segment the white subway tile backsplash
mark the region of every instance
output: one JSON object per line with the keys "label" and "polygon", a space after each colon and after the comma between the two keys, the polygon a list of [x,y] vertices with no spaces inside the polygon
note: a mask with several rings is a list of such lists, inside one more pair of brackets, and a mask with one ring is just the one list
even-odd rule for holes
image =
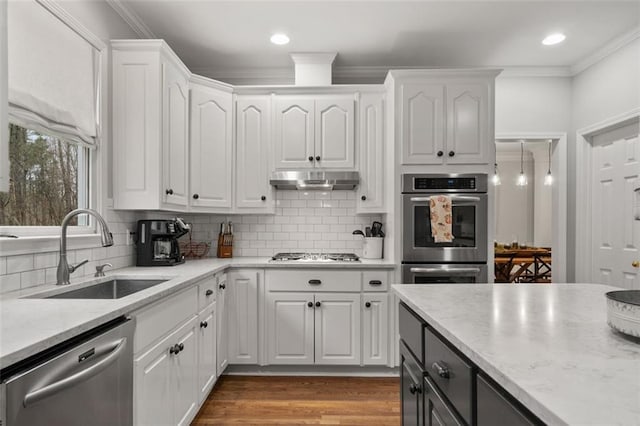
{"label": "white subway tile backsplash", "polygon": [[[6,258],[4,257],[0,257],[0,276],[6,274]],[[0,291],[1,293],[1,289]]]}
{"label": "white subway tile backsplash", "polygon": [[45,270],[43,269],[30,270],[32,271],[22,272],[20,275],[21,288],[28,288],[36,286],[45,284]]}
{"label": "white subway tile backsplash", "polygon": [[30,255],[24,255],[10,256],[6,258],[6,267],[9,274],[27,271],[34,269],[34,255],[28,254]]}
{"label": "white subway tile backsplash", "polygon": [[4,293],[12,291],[19,290],[21,285],[21,280],[20,273],[14,273],[16,274],[0,275],[0,292]]}

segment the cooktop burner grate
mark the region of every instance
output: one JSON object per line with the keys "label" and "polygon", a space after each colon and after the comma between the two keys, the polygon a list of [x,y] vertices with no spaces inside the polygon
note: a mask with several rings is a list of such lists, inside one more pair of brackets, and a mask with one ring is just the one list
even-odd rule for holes
{"label": "cooktop burner grate", "polygon": [[285,261],[318,262],[359,262],[359,257],[353,253],[278,253],[272,257],[272,261]]}

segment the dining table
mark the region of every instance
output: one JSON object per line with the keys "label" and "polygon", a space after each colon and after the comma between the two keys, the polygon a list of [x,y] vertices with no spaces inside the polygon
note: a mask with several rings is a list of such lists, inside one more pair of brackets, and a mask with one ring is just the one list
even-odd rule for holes
{"label": "dining table", "polygon": [[[511,283],[518,282],[525,278],[529,279],[533,282],[544,279],[544,281],[550,280],[551,268],[551,249],[538,247],[529,247],[525,248],[496,248],[494,258],[496,282],[507,282]],[[533,271],[530,269],[534,267]]]}

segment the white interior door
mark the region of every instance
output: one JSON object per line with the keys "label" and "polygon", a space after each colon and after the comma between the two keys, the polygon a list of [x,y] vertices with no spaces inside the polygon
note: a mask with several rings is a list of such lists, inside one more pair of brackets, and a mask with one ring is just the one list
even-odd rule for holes
{"label": "white interior door", "polygon": [[640,261],[640,221],[634,219],[633,211],[634,205],[634,184],[640,176],[640,140],[638,136],[638,126],[635,124],[593,137],[592,142],[593,146],[592,161],[593,178],[591,199],[592,207],[592,281],[630,289],[640,289],[640,268],[633,266],[634,262]]}

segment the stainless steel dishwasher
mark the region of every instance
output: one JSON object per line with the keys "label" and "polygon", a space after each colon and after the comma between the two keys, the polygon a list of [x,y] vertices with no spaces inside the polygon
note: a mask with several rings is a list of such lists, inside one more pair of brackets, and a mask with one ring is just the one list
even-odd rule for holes
{"label": "stainless steel dishwasher", "polygon": [[2,409],[0,420],[1,426],[46,425],[91,425],[96,426],[133,425],[133,341],[134,321],[121,317],[19,363],[2,371],[2,384],[0,390],[0,405]]}

